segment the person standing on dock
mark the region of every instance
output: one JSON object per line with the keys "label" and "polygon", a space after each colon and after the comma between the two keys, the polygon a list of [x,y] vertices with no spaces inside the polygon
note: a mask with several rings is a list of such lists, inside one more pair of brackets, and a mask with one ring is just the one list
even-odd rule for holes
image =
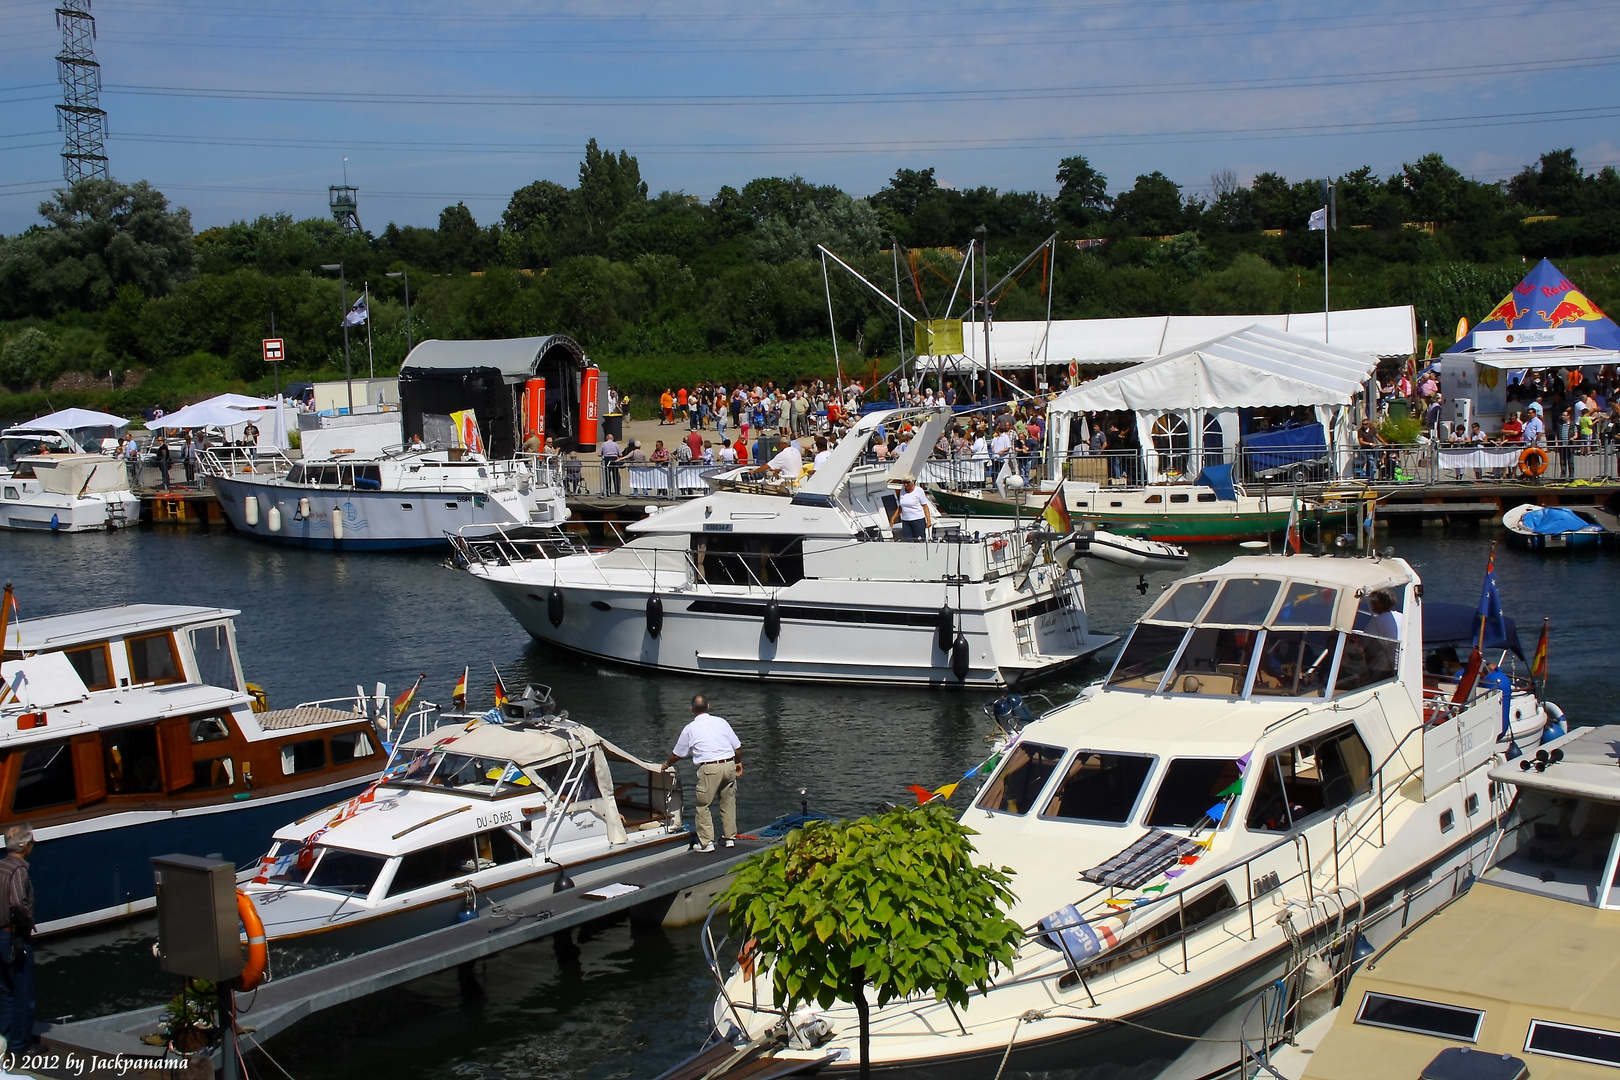
{"label": "person standing on dock", "polygon": [[161,431],[155,440],[157,444],[154,454],[154,462],[161,478],[161,486],[167,491],[170,487],[170,469],[172,458],[168,443]]}
{"label": "person standing on dock", "polygon": [[0,1032],[6,1040],[5,1053],[9,1056],[26,1052],[33,1041],[34,1011],[34,951],[30,940],[34,924],[34,892],[27,861],[34,848],[33,830],[27,822],[8,826],[5,832],[6,855],[0,862],[0,902],[4,907],[5,926],[0,931]]}
{"label": "person standing on dock", "polygon": [[740,741],[727,721],[710,713],[705,695],[694,695],[691,704],[693,718],[683,729],[672,752],[664,764],[665,771],[672,771],[676,762],[690,754],[697,772],[695,826],[698,843],[694,850],[701,853],[713,852],[715,845],[711,806],[719,798],[723,847],[735,847],[736,827],[735,799],[737,783],[743,771],[740,755]]}

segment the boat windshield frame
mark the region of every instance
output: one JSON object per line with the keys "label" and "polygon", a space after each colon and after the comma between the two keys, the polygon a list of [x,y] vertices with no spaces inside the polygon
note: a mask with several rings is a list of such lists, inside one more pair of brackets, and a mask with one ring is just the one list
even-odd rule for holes
{"label": "boat windshield frame", "polygon": [[[544,781],[537,766],[524,767],[509,759],[466,754],[447,746],[436,746],[419,751],[412,759],[395,761],[385,772],[381,782],[382,786],[413,790],[421,790],[493,801],[524,795],[542,794],[555,799],[558,794]],[[500,777],[491,783],[487,774],[495,767],[501,770]],[[476,772],[463,775],[463,770],[475,763]],[[444,772],[447,761],[453,766],[450,772]]]}

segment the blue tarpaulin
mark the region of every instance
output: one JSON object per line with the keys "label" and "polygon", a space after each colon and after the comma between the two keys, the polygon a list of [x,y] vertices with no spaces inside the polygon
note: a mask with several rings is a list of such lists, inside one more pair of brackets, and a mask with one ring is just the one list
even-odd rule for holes
{"label": "blue tarpaulin", "polygon": [[[1445,645],[1455,645],[1466,651],[1478,643],[1479,615],[1476,606],[1425,600],[1423,604],[1423,636],[1425,650]],[[1524,655],[1513,619],[1504,617],[1505,635],[1498,632],[1494,625],[1487,626],[1484,648],[1507,648],[1522,659]]]}
{"label": "blue tarpaulin", "polygon": [[1196,481],[1196,485],[1209,487],[1223,501],[1236,501],[1236,494],[1232,474],[1234,465],[1227,463],[1218,465],[1205,466],[1198,475]]}
{"label": "blue tarpaulin", "polygon": [[1318,423],[1254,433],[1245,438],[1245,447],[1251,470],[1261,472],[1311,462],[1329,454],[1323,426]]}
{"label": "blue tarpaulin", "polygon": [[1543,535],[1552,535],[1580,531],[1601,531],[1600,527],[1583,519],[1573,512],[1563,507],[1544,507],[1524,513],[1520,520],[1521,524],[1532,532]]}

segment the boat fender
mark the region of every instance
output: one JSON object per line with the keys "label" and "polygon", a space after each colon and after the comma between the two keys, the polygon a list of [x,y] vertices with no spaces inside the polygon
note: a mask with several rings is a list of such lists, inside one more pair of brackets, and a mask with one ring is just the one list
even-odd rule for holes
{"label": "boat fender", "polygon": [[1567,726],[1561,711],[1554,715],[1555,706],[1549,704],[1548,712],[1549,718],[1544,726],[1541,734],[1540,743],[1545,745],[1564,736],[1567,732]]}
{"label": "boat fender", "polygon": [[1299,1022],[1302,1027],[1326,1015],[1333,1007],[1334,990],[1336,982],[1332,965],[1323,957],[1313,956],[1306,962],[1301,997],[1298,1008]]}
{"label": "boat fender", "polygon": [[341,506],[334,506],[332,513],[332,533],[334,541],[341,541],[343,537],[343,510]]}
{"label": "boat fender", "polygon": [[298,505],[298,520],[308,519],[310,513],[310,503],[307,497],[299,498]]}
{"label": "boat fender", "polygon": [[257,526],[260,519],[258,501],[256,497],[251,495],[245,497],[243,501],[244,511],[244,519],[249,526]]}
{"label": "boat fender", "polygon": [[550,623],[555,627],[560,627],[564,619],[564,596],[562,590],[554,585],[550,590],[547,597],[547,612]]}
{"label": "boat fender", "polygon": [[773,597],[766,601],[764,616],[764,630],[768,640],[774,643],[778,640],[781,630],[781,612],[779,602]]}
{"label": "boat fender", "polygon": [[50,520],[50,530],[54,532],[58,531],[60,528],[60,523],[59,516],[54,512]]}
{"label": "boat fender", "polygon": [[650,595],[647,601],[646,608],[646,624],[647,632],[652,638],[656,639],[660,636],[663,619],[663,607],[661,598],[656,595]]}
{"label": "boat fender", "polygon": [[252,898],[241,889],[236,889],[237,914],[246,932],[247,946],[247,958],[241,974],[233,981],[237,990],[244,992],[255,990],[264,980],[268,965],[268,953],[265,929]]}
{"label": "boat fender", "polygon": [[939,610],[937,618],[936,639],[936,646],[939,651],[944,652],[950,651],[955,635],[955,621],[953,612],[948,605],[944,605]]}
{"label": "boat fender", "polygon": [[958,633],[951,649],[951,671],[959,681],[965,681],[968,675],[970,662],[968,641],[962,634]]}
{"label": "boat fender", "polygon": [[267,525],[270,532],[275,533],[281,531],[282,519],[279,506],[273,505],[269,509],[267,515]]}

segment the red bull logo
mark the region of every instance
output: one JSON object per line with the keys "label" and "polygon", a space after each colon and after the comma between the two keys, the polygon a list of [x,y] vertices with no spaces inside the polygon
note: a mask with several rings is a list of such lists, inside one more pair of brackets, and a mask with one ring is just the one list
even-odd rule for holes
{"label": "red bull logo", "polygon": [[1506,329],[1512,330],[1514,321],[1528,314],[1528,309],[1517,307],[1513,294],[1510,294],[1486,316],[1483,322],[1487,323],[1499,319],[1504,323]]}
{"label": "red bull logo", "polygon": [[1599,308],[1577,290],[1571,288],[1563,293],[1563,299],[1549,311],[1537,311],[1537,315],[1548,323],[1549,328],[1556,329],[1567,323],[1578,321],[1594,321],[1605,317]]}

